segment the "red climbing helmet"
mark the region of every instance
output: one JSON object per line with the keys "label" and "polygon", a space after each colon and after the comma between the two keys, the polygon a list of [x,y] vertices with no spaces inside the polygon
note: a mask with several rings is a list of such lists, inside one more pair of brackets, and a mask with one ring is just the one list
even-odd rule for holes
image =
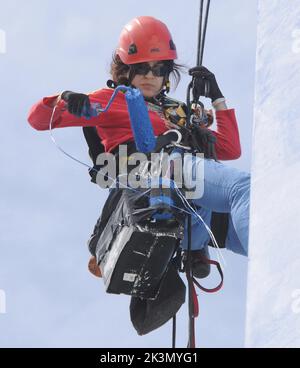
{"label": "red climbing helmet", "polygon": [[162,22],[150,16],[142,16],[135,18],[124,27],[121,33],[118,47],[116,53],[124,64],[131,64],[151,61],[164,60],[173,60],[177,58],[176,47],[172,39],[172,37],[166,25]]}

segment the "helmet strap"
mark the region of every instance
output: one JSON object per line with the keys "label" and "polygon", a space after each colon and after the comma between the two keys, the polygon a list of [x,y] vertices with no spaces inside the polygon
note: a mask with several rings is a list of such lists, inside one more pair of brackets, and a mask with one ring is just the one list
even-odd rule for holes
{"label": "helmet strap", "polygon": [[166,93],[169,93],[170,91],[170,86],[171,86],[169,78],[168,77],[165,79],[164,88]]}

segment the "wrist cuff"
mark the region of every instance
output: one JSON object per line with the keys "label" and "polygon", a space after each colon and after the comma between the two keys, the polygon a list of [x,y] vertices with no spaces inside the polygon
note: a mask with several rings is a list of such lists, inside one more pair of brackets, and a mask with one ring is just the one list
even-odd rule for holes
{"label": "wrist cuff", "polygon": [[218,104],[223,103],[226,101],[224,97],[220,97],[222,98],[219,98],[213,101],[212,104],[213,107],[216,107]]}

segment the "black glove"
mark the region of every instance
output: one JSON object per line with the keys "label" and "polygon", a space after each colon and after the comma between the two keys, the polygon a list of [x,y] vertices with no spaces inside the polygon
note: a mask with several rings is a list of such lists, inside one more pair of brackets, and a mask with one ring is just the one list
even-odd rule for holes
{"label": "black glove", "polygon": [[86,111],[89,111],[90,107],[90,103],[88,95],[79,93],[77,93],[70,91],[64,91],[61,95],[62,100],[64,100],[67,104],[68,112],[76,116],[77,117],[82,117]]}
{"label": "black glove", "polygon": [[[201,95],[206,97],[211,98],[212,102],[219,98],[224,97],[220,90],[216,80],[215,75],[206,68],[202,66],[190,68],[189,73],[193,78],[193,93],[198,99]],[[205,84],[207,84],[208,89],[205,91]]]}

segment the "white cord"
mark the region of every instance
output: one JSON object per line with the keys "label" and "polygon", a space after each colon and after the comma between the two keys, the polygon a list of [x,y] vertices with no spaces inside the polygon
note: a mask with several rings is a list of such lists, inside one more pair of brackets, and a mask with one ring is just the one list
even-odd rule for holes
{"label": "white cord", "polygon": [[92,170],[93,170],[93,167],[92,167],[88,164],[85,163],[73,156],[68,153],[63,149],[61,147],[56,141],[52,133],[52,125],[54,116],[57,106],[57,104],[53,109],[52,115],[51,115],[49,127],[50,135],[51,139],[57,148],[64,154],[75,161],[87,167]]}

